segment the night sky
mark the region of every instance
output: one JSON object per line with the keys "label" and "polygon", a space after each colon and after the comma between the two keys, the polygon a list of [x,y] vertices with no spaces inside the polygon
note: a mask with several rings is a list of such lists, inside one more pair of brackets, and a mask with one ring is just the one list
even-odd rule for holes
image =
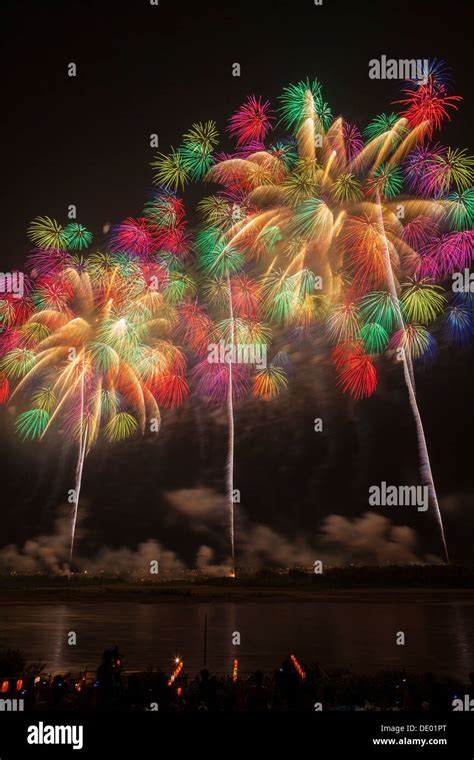
{"label": "night sky", "polygon": [[[326,0],[318,7],[310,0],[224,3],[160,1],[157,8],[145,0],[131,2],[5,2],[3,54],[4,151],[2,171],[2,271],[22,266],[29,247],[25,229],[36,215],[47,215],[65,223],[68,203],[77,205],[78,220],[94,232],[99,243],[103,226],[140,214],[145,197],[152,187],[150,133],[159,134],[160,150],[167,151],[195,121],[215,120],[222,135],[227,117],[252,93],[275,102],[284,85],[317,75],[333,111],[362,128],[374,115],[391,110],[390,103],[398,98],[400,82],[369,80],[368,61],[383,54],[396,58],[441,58],[451,67],[456,92],[466,98],[450,124],[446,122],[439,139],[446,145],[471,148],[472,101],[466,4],[416,1],[391,3]],[[243,493],[237,523],[243,535],[253,537],[255,525],[266,526],[287,541],[319,546],[321,526],[327,516],[337,514],[353,520],[367,512],[367,487],[382,480],[411,483],[417,480],[416,438],[401,371],[392,365],[382,367],[377,395],[356,405],[336,390],[325,347],[317,344],[314,356],[295,355],[290,391],[273,404],[243,402],[236,409],[236,486]],[[202,544],[216,549],[216,558],[225,557],[225,530],[211,507],[202,509],[199,521],[191,516],[203,496],[224,492],[225,415],[190,401],[178,412],[165,412],[161,437],[111,446],[100,443],[88,457],[84,474],[81,555],[94,556],[103,546],[136,548],[137,544],[152,538],[190,564]],[[473,349],[456,354],[442,347],[432,365],[417,374],[417,391],[453,561],[472,561],[473,491],[472,459],[469,442],[474,416],[469,382],[474,362]],[[54,435],[44,444],[21,444],[14,433],[11,414],[1,410],[2,519],[0,525],[0,546],[51,532],[74,476],[74,450]],[[416,557],[441,554],[434,522],[411,512],[385,514],[396,524],[411,526],[417,532]],[[190,488],[189,508],[175,508],[173,493]],[[190,219],[200,192],[192,188],[184,194]],[[324,418],[324,433],[313,433],[313,418]],[[69,62],[78,64],[77,78],[66,76]],[[232,63],[241,63],[241,77],[232,77]],[[342,560],[355,559],[351,551],[341,553]]]}

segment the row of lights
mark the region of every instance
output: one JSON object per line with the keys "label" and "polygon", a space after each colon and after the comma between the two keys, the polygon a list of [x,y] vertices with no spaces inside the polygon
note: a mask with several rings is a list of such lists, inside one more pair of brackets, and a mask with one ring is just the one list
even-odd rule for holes
{"label": "row of lights", "polygon": [[[2,682],[1,689],[1,693],[8,693],[10,684],[9,680],[5,680]],[[16,679],[15,691],[21,691],[23,686],[23,679]]]}

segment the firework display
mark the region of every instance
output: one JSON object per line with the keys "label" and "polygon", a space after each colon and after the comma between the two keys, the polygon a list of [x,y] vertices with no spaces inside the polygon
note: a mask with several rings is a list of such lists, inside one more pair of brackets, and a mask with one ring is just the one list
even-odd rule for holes
{"label": "firework display", "polygon": [[[35,247],[28,258],[22,298],[7,295],[0,301],[0,400],[16,407],[15,427],[22,439],[41,439],[54,427],[78,446],[71,557],[85,457],[101,434],[114,444],[145,430],[148,422],[159,428],[160,406],[180,406],[191,391],[192,401],[226,405],[228,428],[226,483],[231,560],[234,566],[234,403],[250,396],[269,402],[288,387],[288,354],[271,348],[282,335],[288,344],[311,346],[321,335],[328,342],[338,388],[358,401],[375,394],[381,361],[401,362],[418,438],[421,481],[428,486],[431,505],[440,528],[445,558],[449,558],[415,387],[416,368],[431,363],[439,339],[458,347],[470,339],[474,326],[470,292],[451,288],[453,276],[471,265],[474,239],[474,160],[466,151],[433,142],[433,135],[459,106],[460,96],[452,95],[442,67],[432,66],[426,82],[406,80],[399,112],[377,115],[363,131],[331,112],[317,78],[286,86],[275,108],[265,99],[251,94],[228,120],[227,134],[237,142],[233,152],[218,152],[219,135],[215,121],[193,124],[178,147],[157,155],[151,164],[158,189],[147,199],[140,218],[128,218],[114,227],[99,249],[92,248],[92,233],[75,220],[64,226],[46,216],[35,218],[27,232]],[[176,193],[190,182],[199,182],[203,192],[193,224],[189,225],[183,200]]]}
{"label": "firework display", "polygon": [[468,379],[474,368],[474,162],[467,3],[396,2],[396,6],[324,0],[257,3],[61,3],[13,2],[5,6],[5,129],[3,259],[0,275],[0,390],[2,514],[0,553],[0,749],[40,752],[53,745],[97,757],[171,745],[184,754],[238,747],[244,757],[252,752],[260,723],[267,751],[280,750],[286,733],[294,745],[293,716],[307,726],[321,756],[371,747],[409,754],[414,745],[451,758],[474,749],[474,633],[474,569],[470,524],[474,491],[468,441],[474,422]]}
{"label": "firework display", "polygon": [[[308,343],[323,332],[332,346],[337,386],[356,399],[368,398],[376,391],[378,365],[382,356],[401,363],[417,431],[421,481],[428,486],[430,499],[440,530],[445,558],[448,553],[415,387],[415,367],[432,361],[438,337],[458,346],[472,337],[471,293],[452,288],[452,276],[470,265],[473,249],[473,159],[466,151],[431,143],[434,133],[457,107],[461,97],[450,94],[444,66],[431,65],[426,82],[407,80],[399,113],[383,114],[373,119],[363,132],[333,114],[324,99],[319,81],[309,79],[286,87],[274,112],[268,102],[251,95],[229,120],[228,132],[237,139],[236,151],[205,156],[212,165],[204,178],[223,187],[198,205],[203,219],[196,241],[204,273],[215,278],[203,291],[208,304],[228,302],[228,317],[223,325],[231,344],[242,318],[264,320],[257,328],[259,338],[269,328]],[[256,377],[252,389],[269,399],[287,385],[285,369],[274,363]],[[229,399],[245,392],[244,380],[230,366],[210,373],[208,392],[217,395],[217,377],[221,378],[222,389],[237,374]],[[187,175],[198,175],[188,155]],[[229,467],[232,471],[233,450],[230,446]],[[211,150],[209,143],[202,142],[202,151]],[[160,159],[164,169],[171,158]]]}
{"label": "firework display", "polygon": [[74,440],[78,448],[70,556],[71,561],[84,462],[86,455],[102,433],[110,443],[122,441],[138,432],[157,431],[160,425],[160,406],[174,406],[182,402],[188,391],[185,375],[186,357],[172,339],[182,287],[186,289],[162,259],[151,253],[151,233],[136,220],[128,220],[114,230],[110,252],[76,253],[91,243],[92,234],[80,225],[69,225],[64,229],[54,220],[39,218],[32,223],[29,233],[34,243],[41,246],[30,254],[23,297],[2,300],[1,370],[3,399],[19,410],[14,424],[22,439],[41,439],[54,427],[69,440]]}

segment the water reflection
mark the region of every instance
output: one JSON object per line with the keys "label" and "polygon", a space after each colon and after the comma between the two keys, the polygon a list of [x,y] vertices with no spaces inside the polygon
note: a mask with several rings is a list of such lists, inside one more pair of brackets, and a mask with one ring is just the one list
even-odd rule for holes
{"label": "water reflection", "polygon": [[[28,660],[46,660],[48,671],[75,669],[95,669],[105,648],[118,644],[124,655],[128,669],[141,669],[160,666],[168,672],[176,655],[184,657],[186,669],[195,671],[203,666],[204,618],[208,618],[207,667],[220,672],[231,672],[233,658],[239,657],[239,668],[242,673],[258,668],[273,669],[293,648],[301,661],[318,662],[327,669],[345,667],[361,672],[402,668],[419,672],[428,671],[464,678],[474,667],[474,606],[460,602],[444,604],[316,603],[266,603],[175,604],[132,604],[126,603],[4,606],[0,622],[0,639],[6,645],[22,649]],[[68,646],[67,639],[69,630],[77,633],[77,646]],[[406,646],[398,646],[395,641],[398,630],[405,633]],[[241,646],[232,645],[233,632],[240,632]]]}

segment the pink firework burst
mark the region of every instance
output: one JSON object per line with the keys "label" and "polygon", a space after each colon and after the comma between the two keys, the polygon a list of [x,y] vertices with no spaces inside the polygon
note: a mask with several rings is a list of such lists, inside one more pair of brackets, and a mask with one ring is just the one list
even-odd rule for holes
{"label": "pink firework burst", "polygon": [[[211,363],[206,359],[197,364],[194,368],[192,373],[196,386],[197,392],[208,400],[209,403],[220,404],[227,400],[229,388],[229,364],[225,362]],[[232,363],[232,400],[236,401],[242,398],[248,393],[250,380],[248,365],[238,364]]]}
{"label": "pink firework burst", "polygon": [[474,230],[450,233],[443,236],[435,255],[439,260],[440,270],[442,274],[450,274],[457,270],[462,270],[470,266],[474,252]]}
{"label": "pink firework burst", "polygon": [[167,230],[160,231],[157,235],[157,242],[162,250],[170,253],[183,261],[187,261],[190,257],[192,252],[192,236],[183,223],[178,226]]}
{"label": "pink firework burst", "polygon": [[346,150],[347,161],[350,162],[357,156],[364,147],[364,143],[360,132],[357,126],[344,122],[343,124],[342,131],[343,139]]}
{"label": "pink firework burst", "polygon": [[49,275],[62,271],[65,266],[70,262],[70,254],[63,250],[57,250],[53,249],[49,250],[37,248],[32,250],[27,257],[27,263],[33,277]]}
{"label": "pink firework burst", "polygon": [[262,102],[261,97],[257,98],[253,95],[248,97],[246,101],[233,115],[229,120],[228,125],[228,131],[230,135],[237,138],[237,145],[243,145],[255,141],[262,141],[265,137],[270,129],[274,120],[269,101]]}
{"label": "pink firework burst", "polygon": [[454,272],[470,266],[474,252],[474,231],[468,230],[460,232],[456,232],[438,235],[429,242],[422,251],[418,272],[421,277],[442,278],[448,276]]}
{"label": "pink firework burst", "polygon": [[143,212],[153,226],[170,229],[180,225],[184,221],[185,215],[184,201],[169,191],[164,191],[155,195],[151,200],[146,203],[145,208]]}
{"label": "pink firework burst", "polygon": [[425,250],[436,238],[439,235],[440,229],[438,224],[428,216],[419,215],[406,224],[401,235],[402,239],[416,252]]}
{"label": "pink firework burst", "polygon": [[408,156],[405,162],[403,169],[405,180],[409,188],[414,192],[422,194],[429,194],[432,188],[432,173],[436,166],[439,159],[445,156],[447,152],[446,148],[439,144],[432,146],[419,145]]}
{"label": "pink firework burst", "polygon": [[1,357],[12,351],[17,348],[24,348],[24,340],[22,336],[15,330],[7,330],[0,334],[0,357]]}
{"label": "pink firework burst", "polygon": [[111,240],[111,247],[116,251],[120,251],[141,257],[146,257],[153,253],[156,249],[156,243],[152,229],[147,219],[143,218],[136,219],[129,217],[113,229]]}

